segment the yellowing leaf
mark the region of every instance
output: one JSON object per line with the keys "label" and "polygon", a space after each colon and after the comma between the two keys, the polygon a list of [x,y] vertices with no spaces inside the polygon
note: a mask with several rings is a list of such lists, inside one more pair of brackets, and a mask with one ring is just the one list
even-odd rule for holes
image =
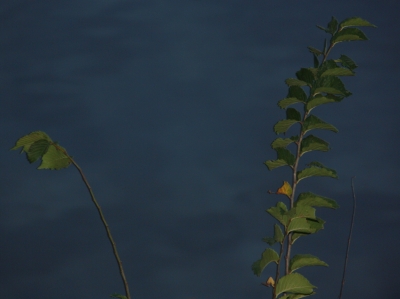
{"label": "yellowing leaf", "polygon": [[283,185],[277,190],[276,194],[282,194],[288,196],[290,198],[292,194],[292,188],[290,184],[286,181],[284,181]]}
{"label": "yellowing leaf", "polygon": [[261,283],[265,286],[270,287],[270,286],[275,287],[275,282],[273,278],[271,277],[269,277],[267,281],[263,283]]}

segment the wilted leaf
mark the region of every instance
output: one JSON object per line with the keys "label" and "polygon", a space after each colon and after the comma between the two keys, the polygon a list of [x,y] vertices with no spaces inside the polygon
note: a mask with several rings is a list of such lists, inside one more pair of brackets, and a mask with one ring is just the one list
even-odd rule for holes
{"label": "wilted leaf", "polygon": [[286,181],[284,181],[283,185],[277,190],[276,194],[281,194],[285,195],[290,198],[292,194],[292,188],[290,184]]}
{"label": "wilted leaf", "polygon": [[269,277],[267,281],[263,283],[262,284],[268,287],[275,287],[275,282],[273,278],[271,277]]}

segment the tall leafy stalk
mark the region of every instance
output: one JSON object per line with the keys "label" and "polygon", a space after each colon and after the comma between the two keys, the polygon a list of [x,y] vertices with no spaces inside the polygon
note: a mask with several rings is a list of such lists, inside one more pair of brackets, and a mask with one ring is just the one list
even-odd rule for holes
{"label": "tall leafy stalk", "polygon": [[[268,264],[275,263],[276,267],[274,279],[271,275],[263,285],[272,288],[272,298],[293,299],[305,297],[314,294],[315,287],[302,275],[294,271],[306,266],[328,266],[325,262],[310,254],[297,254],[292,256],[293,243],[299,238],[315,233],[324,228],[325,221],[317,217],[315,207],[338,208],[336,201],[326,197],[309,192],[300,193],[296,198],[296,190],[300,181],[308,177],[319,176],[337,178],[336,171],[325,166],[320,162],[312,161],[303,169],[299,169],[299,160],[305,153],[313,151],[321,151],[325,152],[329,150],[329,144],[323,139],[307,133],[316,129],[328,130],[334,132],[338,132],[337,128],[312,114],[314,108],[324,104],[339,102],[351,95],[342,82],[339,76],[354,76],[357,64],[345,54],[336,59],[327,59],[334,46],[341,42],[348,41],[363,41],[368,39],[364,33],[356,27],[365,26],[377,27],[358,17],[349,18],[339,23],[333,16],[326,28],[320,26],[316,26],[330,35],[329,43],[325,38],[323,49],[319,50],[313,47],[307,47],[313,56],[313,67],[301,68],[296,74],[296,78],[289,78],[285,82],[288,86],[288,96],[277,103],[279,107],[286,110],[286,119],[277,122],[274,127],[275,134],[284,134],[294,125],[298,125],[298,134],[287,138],[276,138],[270,146],[277,152],[277,159],[265,161],[265,165],[271,170],[283,166],[289,167],[292,171],[291,182],[285,181],[277,191],[272,193],[287,196],[289,206],[280,201],[266,211],[279,222],[274,225],[274,236],[262,239],[270,246],[277,244],[279,248],[279,253],[270,247],[263,252],[261,258],[252,264],[252,271],[259,277]],[[302,113],[296,109],[288,107],[295,104],[303,106]],[[284,276],[279,272],[284,268]]]}
{"label": "tall leafy stalk", "polygon": [[111,296],[122,299],[131,299],[129,290],[129,286],[127,281],[120,257],[117,250],[116,244],[113,238],[108,224],[105,218],[101,208],[95,197],[91,187],[88,182],[81,168],[62,146],[58,145],[57,142],[53,142],[47,134],[41,131],[35,131],[19,139],[11,150],[15,150],[22,147],[21,153],[26,153],[29,162],[33,163],[41,158],[42,162],[38,168],[39,169],[48,169],[57,170],[68,167],[72,163],[80,174],[82,179],[90,194],[92,202],[93,202],[99,214],[101,220],[106,231],[107,236],[111,244],[114,255],[118,265],[121,278],[124,285],[126,296],[115,294]]}

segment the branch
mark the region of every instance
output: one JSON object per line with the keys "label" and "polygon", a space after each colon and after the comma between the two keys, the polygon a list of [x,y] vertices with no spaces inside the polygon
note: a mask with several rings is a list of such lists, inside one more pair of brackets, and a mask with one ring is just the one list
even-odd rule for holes
{"label": "branch", "polygon": [[123,269],[122,262],[119,256],[117,249],[116,244],[113,238],[108,224],[102,212],[102,210],[95,197],[91,187],[88,182],[82,170],[79,166],[67,152],[60,147],[56,143],[52,143],[57,149],[66,155],[79,172],[90,194],[92,200],[98,212],[102,222],[106,230],[107,236],[111,244],[113,251],[115,257],[117,261],[121,277],[123,281],[124,286],[127,299],[131,299],[129,289],[128,283]]}

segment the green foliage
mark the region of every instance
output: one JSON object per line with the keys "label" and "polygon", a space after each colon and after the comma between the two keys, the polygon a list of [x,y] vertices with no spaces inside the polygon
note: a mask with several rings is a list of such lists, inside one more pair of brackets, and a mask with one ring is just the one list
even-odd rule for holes
{"label": "green foliage", "polygon": [[[377,27],[358,17],[349,18],[339,23],[333,16],[326,28],[316,26],[330,35],[329,44],[326,39],[322,50],[312,47],[307,47],[313,56],[313,67],[303,68],[296,72],[296,78],[291,78],[284,80],[288,87],[288,95],[277,103],[279,107],[286,110],[286,118],[277,122],[273,128],[276,134],[286,133],[293,127],[297,127],[297,134],[293,136],[284,138],[279,137],[272,142],[271,147],[277,152],[277,159],[265,161],[265,165],[271,170],[283,166],[289,166],[292,171],[292,183],[285,182],[274,194],[284,194],[290,200],[288,205],[280,201],[274,206],[266,210],[277,222],[274,226],[274,236],[262,239],[270,246],[277,244],[280,248],[279,253],[271,248],[267,248],[262,254],[261,258],[252,264],[252,269],[255,275],[260,276],[270,263],[276,264],[275,277],[270,276],[264,285],[273,288],[273,298],[290,299],[302,298],[314,294],[315,287],[302,275],[294,272],[305,266],[329,266],[324,262],[311,254],[297,254],[291,257],[292,246],[298,238],[316,233],[324,227],[325,221],[316,216],[316,207],[322,207],[335,209],[340,206],[332,199],[309,192],[300,193],[295,201],[296,187],[301,180],[311,177],[319,176],[337,178],[337,174],[335,170],[315,161],[309,163],[303,169],[299,169],[299,159],[306,153],[317,151],[327,152],[330,148],[328,142],[314,135],[307,133],[317,129],[338,132],[336,127],[324,121],[310,112],[321,105],[340,102],[352,94],[345,87],[340,77],[345,76],[354,76],[357,66],[355,62],[344,54],[337,59],[327,59],[331,50],[336,44],[346,41],[362,41],[367,40],[366,35],[357,27],[364,26]],[[291,105],[303,105],[302,109],[294,109]],[[280,274],[281,265],[284,265],[285,271],[284,275]],[[286,147],[295,144],[295,150],[291,151]]]}
{"label": "green foliage", "polygon": [[35,131],[19,139],[16,144],[11,150],[15,150],[22,147],[21,153],[26,153],[27,158],[30,163],[34,163],[41,158],[42,162],[37,169],[48,169],[57,170],[68,167],[71,163],[71,160],[68,155],[65,149],[52,140],[46,133],[39,131]]}

